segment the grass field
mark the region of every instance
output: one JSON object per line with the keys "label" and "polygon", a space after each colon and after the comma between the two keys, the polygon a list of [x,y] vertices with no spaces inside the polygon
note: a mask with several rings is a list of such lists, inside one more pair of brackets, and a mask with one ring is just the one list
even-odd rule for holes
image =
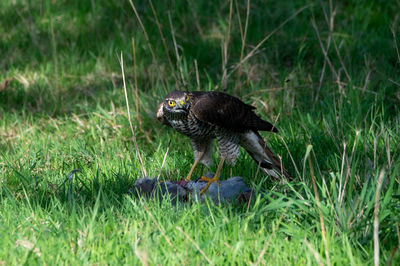
{"label": "grass field", "polygon": [[[308,0],[288,1],[157,1],[1,0],[0,8],[0,265],[31,264],[151,264],[216,264],[321,265],[400,264],[400,34],[399,1],[312,1]],[[155,109],[166,94],[174,89],[226,91],[257,107],[259,116],[276,123],[280,135],[263,134],[295,179],[289,183],[279,182],[257,173],[257,166],[243,151],[232,173],[245,177],[247,184],[256,190],[251,204],[215,206],[210,202],[173,206],[168,199],[161,201],[132,198],[127,192],[136,180],[145,174],[173,180],[186,176],[193,160],[190,142],[172,130],[161,126],[155,118]],[[121,64],[123,65],[134,137],[129,123]],[[229,178],[231,169],[225,166],[222,178]],[[201,176],[201,168],[195,170],[195,176]],[[161,168],[168,147],[165,165]],[[140,164],[138,152],[144,160]]]}

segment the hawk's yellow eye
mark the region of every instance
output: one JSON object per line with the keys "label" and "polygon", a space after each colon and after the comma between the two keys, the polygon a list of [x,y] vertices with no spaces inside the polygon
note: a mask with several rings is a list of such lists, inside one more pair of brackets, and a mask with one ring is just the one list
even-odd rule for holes
{"label": "hawk's yellow eye", "polygon": [[186,101],[189,101],[189,96],[186,96]]}
{"label": "hawk's yellow eye", "polygon": [[168,105],[172,107],[176,105],[175,101],[169,100],[168,103]]}

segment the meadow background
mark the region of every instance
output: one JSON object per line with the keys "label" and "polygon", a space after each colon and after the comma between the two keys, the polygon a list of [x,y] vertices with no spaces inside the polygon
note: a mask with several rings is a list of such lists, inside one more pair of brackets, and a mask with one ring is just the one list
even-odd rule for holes
{"label": "meadow background", "polygon": [[[400,185],[400,44],[399,1],[350,0],[346,1],[255,1],[190,1],[24,0],[1,0],[0,8],[0,264],[208,264],[331,265],[400,264]],[[243,176],[255,190],[253,201],[249,204],[215,206],[211,203],[172,206],[169,200],[159,201],[133,198],[127,192],[136,180],[144,175],[176,180],[186,176],[193,160],[190,142],[175,132],[160,125],[155,118],[155,109],[166,94],[174,89],[226,91],[257,107],[257,113],[265,119],[276,123],[280,135],[263,134],[271,147],[294,177],[294,181],[281,183],[257,173],[257,167],[244,152],[233,169],[233,174]],[[124,75],[132,126],[131,130],[124,90]],[[230,177],[230,167],[225,167],[222,178]],[[194,176],[202,175],[199,167]]]}

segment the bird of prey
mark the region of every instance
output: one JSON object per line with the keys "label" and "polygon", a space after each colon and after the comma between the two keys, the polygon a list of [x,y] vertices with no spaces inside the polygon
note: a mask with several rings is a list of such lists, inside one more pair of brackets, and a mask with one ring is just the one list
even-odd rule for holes
{"label": "bird of prey", "polygon": [[239,155],[241,146],[245,149],[264,172],[269,175],[278,178],[281,176],[291,179],[289,173],[282,166],[280,162],[270,150],[258,132],[263,131],[279,132],[271,123],[263,120],[253,112],[255,107],[244,103],[240,99],[225,93],[213,91],[205,92],[195,91],[191,92],[183,91],[172,91],[159,105],[157,111],[157,119],[164,124],[170,126],[180,133],[189,137],[193,147],[195,160],[193,165],[188,174],[186,179],[190,181],[193,171],[199,162],[209,167],[212,162],[213,140],[216,139],[218,145],[220,160],[214,178],[201,177],[203,181],[208,181],[207,186],[200,192],[202,194],[207,191],[212,182],[217,182],[225,160],[234,165]]}

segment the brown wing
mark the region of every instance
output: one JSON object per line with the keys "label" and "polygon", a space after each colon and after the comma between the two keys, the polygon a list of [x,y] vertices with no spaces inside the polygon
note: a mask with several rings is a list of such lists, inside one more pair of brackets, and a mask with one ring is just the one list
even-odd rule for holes
{"label": "brown wing", "polygon": [[192,105],[191,110],[198,119],[204,122],[222,127],[237,132],[243,132],[249,130],[256,130],[278,132],[278,131],[273,125],[257,116],[254,112],[255,107],[246,104],[237,98],[222,92],[191,92],[192,100]]}
{"label": "brown wing", "polygon": [[163,111],[163,105],[164,103],[163,102],[159,104],[157,108],[156,116],[158,121],[159,121],[163,124],[169,126],[171,126],[167,120],[165,119]]}

